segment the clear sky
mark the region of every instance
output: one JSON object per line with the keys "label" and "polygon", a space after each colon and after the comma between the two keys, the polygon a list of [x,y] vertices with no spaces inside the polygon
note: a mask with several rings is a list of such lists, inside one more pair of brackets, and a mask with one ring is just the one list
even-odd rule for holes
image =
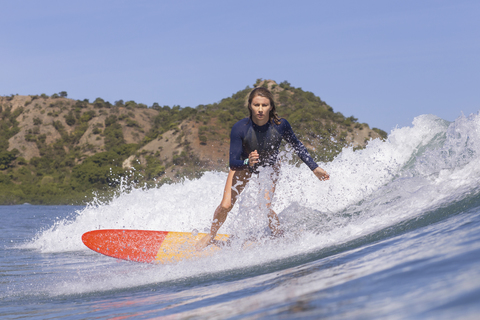
{"label": "clear sky", "polygon": [[54,94],[66,90],[69,98],[93,101],[97,96],[112,102],[122,99],[148,104],[192,106],[217,102],[246,87],[253,85],[258,78],[289,82],[294,86],[312,92],[338,111],[389,132],[396,126],[409,126],[415,116],[430,113],[451,121],[463,114],[476,113],[480,108],[480,0],[423,0],[247,1],[158,1],[84,0],[80,1],[26,0],[18,1],[0,0],[0,95]]}

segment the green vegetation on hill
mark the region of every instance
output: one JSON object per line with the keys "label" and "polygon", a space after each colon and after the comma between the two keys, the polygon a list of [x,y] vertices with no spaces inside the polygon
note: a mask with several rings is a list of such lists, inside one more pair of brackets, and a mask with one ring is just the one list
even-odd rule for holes
{"label": "green vegetation on hill", "polygon": [[177,105],[171,108],[168,106],[160,107],[156,102],[151,108],[158,111],[157,116],[153,120],[153,125],[150,131],[146,135],[143,144],[145,144],[157,138],[162,134],[167,131],[172,130],[177,130],[182,121],[197,114],[197,110],[190,107],[181,108]]}
{"label": "green vegetation on hill", "polygon": [[[117,101],[113,104],[98,98],[93,102],[67,99],[67,93],[63,91],[50,97],[46,95],[0,97],[0,204],[30,203],[35,204],[80,204],[92,200],[94,191],[98,195],[108,197],[113,195],[121,179],[142,186],[153,187],[183,176],[192,178],[199,177],[205,169],[204,162],[194,150],[214,144],[223,149],[228,147],[230,129],[235,122],[247,116],[246,97],[252,88],[248,86],[220,102],[195,107],[161,106],[155,102],[151,107],[131,101]],[[279,84],[259,79],[255,85],[267,86],[275,95],[279,115],[289,121],[297,134],[317,161],[330,161],[345,147],[356,143],[356,148],[362,148],[366,140],[379,136],[386,139],[386,133],[378,128],[370,129],[367,124],[360,124],[353,116],[345,117],[312,93],[292,86],[286,81]],[[174,153],[168,161],[164,150],[143,149],[150,143],[161,141],[166,134],[172,136],[182,151]],[[184,139],[188,133],[181,126],[186,120],[198,126],[198,146],[192,145],[192,140]],[[360,132],[366,138],[359,143],[353,139]],[[168,176],[165,172],[176,167],[176,174]],[[134,169],[124,165],[124,161],[132,163]],[[13,138],[15,149],[9,146]],[[218,169],[227,168],[219,164]]]}
{"label": "green vegetation on hill", "polygon": [[20,131],[19,124],[15,119],[23,112],[23,108],[19,108],[13,112],[11,107],[4,107],[0,105],[0,170],[4,170],[10,167],[17,156],[19,152],[16,148],[11,151],[7,151],[9,144],[8,140],[15,135]]}

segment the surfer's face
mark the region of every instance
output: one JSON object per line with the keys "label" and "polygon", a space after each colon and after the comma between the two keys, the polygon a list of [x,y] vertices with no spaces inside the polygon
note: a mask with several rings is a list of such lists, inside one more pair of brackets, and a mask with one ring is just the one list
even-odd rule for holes
{"label": "surfer's face", "polygon": [[267,98],[260,96],[255,96],[252,100],[252,102],[250,106],[252,113],[252,119],[254,123],[260,126],[265,125],[269,120],[269,114],[272,107],[271,108],[270,100]]}

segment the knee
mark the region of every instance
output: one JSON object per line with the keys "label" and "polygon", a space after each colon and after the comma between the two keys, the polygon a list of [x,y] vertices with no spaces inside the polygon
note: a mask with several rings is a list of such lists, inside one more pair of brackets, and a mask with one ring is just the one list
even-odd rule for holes
{"label": "knee", "polygon": [[264,210],[266,208],[268,211],[269,212],[273,211],[271,206],[271,202],[266,202],[258,204],[258,208],[262,210]]}
{"label": "knee", "polygon": [[220,210],[224,212],[229,212],[233,208],[233,204],[231,203],[221,203],[219,207]]}

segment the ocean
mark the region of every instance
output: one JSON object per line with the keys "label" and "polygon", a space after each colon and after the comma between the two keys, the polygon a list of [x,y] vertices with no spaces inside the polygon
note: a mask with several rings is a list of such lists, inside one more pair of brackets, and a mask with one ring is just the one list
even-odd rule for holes
{"label": "ocean", "polygon": [[95,253],[82,244],[81,235],[89,230],[113,228],[197,232],[208,231],[214,211],[221,199],[226,176],[224,172],[207,172],[199,179],[164,185],[155,189],[120,189],[114,200],[104,203],[99,200],[84,206],[38,206],[34,205],[0,206],[0,316],[6,319],[267,319],[480,319],[480,114],[471,114],[449,122],[432,115],[423,115],[415,118],[411,126],[393,129],[386,141],[372,140],[364,150],[345,149],[332,162],[319,164],[332,176],[328,182],[319,182],[304,164],[297,166],[290,161],[294,156],[287,150],[281,154],[282,167],[272,207],[279,215],[285,233],[282,238],[269,238],[268,222],[262,204],[263,172],[254,177],[229,215],[220,233],[236,234],[238,238],[257,236],[255,245],[244,248],[232,245],[209,257],[166,265],[145,264],[118,260]]}

